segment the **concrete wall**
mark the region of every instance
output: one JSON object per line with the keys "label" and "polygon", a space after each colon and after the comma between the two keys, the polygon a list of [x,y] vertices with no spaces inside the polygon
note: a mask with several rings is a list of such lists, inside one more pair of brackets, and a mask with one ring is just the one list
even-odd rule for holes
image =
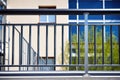
{"label": "concrete wall", "polygon": [[[10,9],[39,9],[39,6],[56,6],[57,9],[67,9],[68,7],[68,0],[7,0],[7,8]],[[7,18],[7,23],[36,23],[36,24],[39,23],[39,15],[33,15],[35,16],[27,15],[8,15]],[[45,33],[46,29],[45,26],[41,26],[40,31],[40,55],[41,57],[45,57],[46,51],[46,31]],[[48,56],[50,57],[54,57],[54,31],[54,27],[50,26],[52,27],[47,28],[49,29],[48,32]],[[60,56],[62,47],[61,38],[62,31],[61,30],[61,26],[57,26],[56,28],[57,30],[57,35],[56,33],[57,40],[56,42],[57,46],[56,44],[56,49],[57,57],[59,56]],[[33,26],[32,29],[32,46],[35,51],[37,51],[37,26]],[[68,16],[64,15],[57,15],[56,18],[56,23],[67,23],[68,21]],[[18,64],[19,60],[19,53],[18,55],[19,51],[18,47],[19,45],[19,39],[17,40],[15,42],[15,63]],[[24,38],[28,41],[29,37],[28,34],[29,36],[29,26],[24,26],[23,31],[24,29],[23,33]],[[65,33],[64,38],[64,44],[65,44],[67,40],[68,42],[68,27],[65,27],[64,32]],[[11,52],[12,43],[11,45],[12,41],[11,43],[12,40],[10,40],[10,55],[12,51]],[[10,36],[12,35],[12,31],[11,30],[13,29],[10,29]],[[20,27],[18,26],[17,27],[17,28],[20,32]],[[15,34],[16,38],[17,39],[18,35],[19,34]],[[57,60],[57,64],[59,64],[59,62],[58,57]]]}

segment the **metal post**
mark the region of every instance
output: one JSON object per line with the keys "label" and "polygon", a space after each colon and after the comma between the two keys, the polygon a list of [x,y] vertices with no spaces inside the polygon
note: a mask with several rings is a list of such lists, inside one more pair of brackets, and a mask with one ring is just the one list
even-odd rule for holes
{"label": "metal post", "polygon": [[85,73],[85,75],[88,74],[88,14],[90,13],[84,13],[85,21],[84,25],[85,31],[85,36],[84,34],[85,42],[85,59],[84,57],[85,61],[84,59],[85,63],[84,61]]}
{"label": "metal post", "polygon": [[96,44],[96,31],[97,33],[96,28],[96,24],[94,27],[94,64],[96,64],[96,50],[97,52],[96,47],[97,47]]}
{"label": "metal post", "polygon": [[[8,26],[8,65],[10,65],[10,26]],[[9,72],[9,68],[8,66],[8,70]]]}
{"label": "metal post", "polygon": [[104,34],[104,30],[105,26],[102,26],[102,64],[104,64],[104,37],[105,39]]}
{"label": "metal post", "polygon": [[78,24],[78,64],[80,64],[80,26]]}
{"label": "metal post", "polygon": [[6,25],[4,25],[4,31],[3,35],[4,33],[3,42],[3,46],[4,44],[3,49],[4,54],[3,59],[3,64],[5,64],[5,58],[6,54],[5,56],[6,52]]}
{"label": "metal post", "polygon": [[37,28],[38,26],[37,37],[38,37],[37,40],[37,66],[39,63],[39,59],[40,55],[39,57],[40,51],[40,26],[38,24]]}
{"label": "metal post", "polygon": [[48,25],[46,25],[46,66],[48,63]]}
{"label": "metal post", "polygon": [[[56,65],[56,25],[54,25],[54,65]],[[54,67],[54,70],[56,70],[56,67]]]}
{"label": "metal post", "polygon": [[62,25],[62,64],[64,64],[64,25]]}
{"label": "metal post", "polygon": [[[28,50],[27,57],[28,55],[27,59],[27,63],[29,66],[32,62],[31,57],[31,39],[32,31],[31,27],[33,26],[29,25],[29,41],[28,46]],[[27,67],[27,70],[29,70],[29,67]]]}
{"label": "metal post", "polygon": [[[20,47],[19,60],[19,64],[21,67],[22,63],[23,59],[22,61],[23,53],[23,25],[21,25],[21,30],[20,34],[21,32],[20,39]],[[21,71],[21,69],[23,68],[19,67],[19,71]]]}
{"label": "metal post", "polygon": [[11,27],[13,27],[12,30],[12,65],[14,65],[14,51],[15,45],[14,47],[15,42],[14,44],[15,38],[15,34],[14,25]]}
{"label": "metal post", "polygon": [[113,46],[112,33],[112,25],[110,25],[110,54],[111,60],[111,64],[113,64]]}

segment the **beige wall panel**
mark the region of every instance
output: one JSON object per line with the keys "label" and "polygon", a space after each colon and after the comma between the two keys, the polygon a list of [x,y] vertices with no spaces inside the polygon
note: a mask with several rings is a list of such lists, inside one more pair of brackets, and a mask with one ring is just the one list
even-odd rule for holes
{"label": "beige wall panel", "polygon": [[[7,8],[10,9],[38,9],[39,6],[56,6],[57,9],[68,9],[68,0],[7,0]],[[31,23],[29,24],[35,23],[35,24],[39,23],[39,15],[33,15],[35,16],[27,15],[11,15],[13,16],[8,15],[7,18],[7,22],[10,23]],[[40,29],[40,56],[45,57],[46,55],[46,30],[45,26],[41,26]],[[49,27],[48,34],[48,55],[49,57],[53,57],[54,55],[54,27]],[[56,50],[57,64],[60,64],[58,58],[59,55],[61,55],[62,43],[61,44],[62,40],[61,42],[62,38],[61,34],[62,36],[61,26],[57,26],[56,31],[57,29],[56,33],[57,31],[56,38]],[[37,26],[33,26],[32,29],[32,47],[37,53]],[[68,23],[68,16],[66,15],[57,15],[56,19],[56,23]],[[28,26],[24,26],[24,32],[23,30],[24,38],[28,41],[29,39],[29,31]],[[68,26],[65,26],[64,31],[65,35],[64,33],[64,45],[68,40]],[[16,61],[15,64],[18,64],[19,61],[17,60],[19,59],[18,56],[17,52],[18,52],[16,47],[15,54],[16,52],[15,57]],[[19,46],[18,41],[15,41],[15,46]],[[10,49],[10,55],[11,53],[11,48]],[[19,29],[18,29],[19,31],[21,30]],[[11,37],[10,37],[11,39],[13,38]],[[16,36],[18,36],[17,34]],[[13,46],[9,46],[11,47]]]}

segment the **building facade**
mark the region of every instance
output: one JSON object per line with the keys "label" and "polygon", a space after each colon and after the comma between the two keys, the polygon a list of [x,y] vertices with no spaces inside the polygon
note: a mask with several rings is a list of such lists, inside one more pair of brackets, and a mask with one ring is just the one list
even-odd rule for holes
{"label": "building facade", "polygon": [[[14,0],[8,0],[7,3],[7,9],[67,9],[68,7],[68,1],[66,0],[61,1],[59,0],[51,0],[53,1],[46,0],[42,1],[44,0],[18,0],[12,1]],[[34,15],[36,16],[27,15],[23,16],[22,15],[18,16],[7,16],[7,23],[11,23],[18,24],[20,23],[25,24],[32,24],[47,23],[45,24],[52,23],[56,23],[58,24],[63,23],[67,23],[68,21],[68,16],[60,15]],[[48,35],[48,64],[53,64],[54,62],[54,26],[49,26]],[[40,64],[45,64],[46,56],[46,36],[45,38],[46,33],[46,29],[44,25],[42,26],[40,26],[40,53],[40,57],[42,60],[40,59]],[[57,30],[56,37],[57,38],[56,43],[57,43],[56,50],[57,54],[56,57],[58,58],[61,52],[61,34],[61,28],[59,26],[55,29]],[[37,26],[33,26],[35,27],[32,27],[32,31],[31,36],[32,34],[31,41],[31,46],[34,50],[36,53],[37,51]],[[23,42],[24,51],[23,49],[24,54],[23,55],[22,54],[23,58],[22,64],[27,64],[27,44],[26,44]],[[24,26],[24,32],[23,30],[24,35],[23,35],[25,40],[28,42],[29,40],[29,28],[28,26]],[[64,45],[68,39],[68,28],[66,27],[64,31],[66,34],[64,40]],[[16,50],[15,48],[15,53],[19,53],[19,47],[16,47],[20,45],[19,44],[16,40],[14,48],[15,46]],[[15,60],[16,60],[15,64],[18,64],[19,60],[18,61],[19,54],[16,54]],[[15,34],[17,41],[18,39],[18,34],[17,33]],[[10,42],[10,47],[11,49],[12,47],[12,42]],[[39,69],[47,70],[48,66],[47,68],[41,68]],[[18,27],[15,27],[19,30],[17,31],[20,31],[19,25]],[[30,62],[35,64],[37,62],[32,61]],[[13,54],[11,52],[12,52],[10,48],[10,52],[9,54]],[[12,34],[12,32],[9,33],[12,35],[7,35],[9,36],[13,35]],[[57,64],[59,64],[58,59],[56,63]],[[11,64],[11,61],[10,62],[9,60],[9,64]],[[13,28],[10,28],[10,32],[11,30]],[[52,70],[55,68],[51,68]],[[10,56],[10,61],[11,59],[11,57]],[[33,54],[30,55],[33,56]],[[33,58],[32,56],[31,59]],[[62,3],[62,7],[61,5]],[[36,36],[34,36],[35,34]]]}
{"label": "building facade", "polygon": [[[120,4],[120,1],[118,0],[60,0],[43,0],[7,0],[7,4],[6,7],[8,9],[111,9],[119,9],[120,7],[119,2]],[[22,55],[22,65],[25,65],[29,63],[32,65],[35,64],[37,64],[36,59],[37,58],[36,55],[39,54],[39,64],[46,64],[46,46],[48,46],[48,64],[54,64],[55,61],[54,50],[54,27],[53,25],[48,27],[48,33],[46,33],[46,26],[44,25],[40,25],[40,32],[39,39],[40,37],[39,53],[37,53],[38,47],[37,38],[38,40],[37,32],[38,26],[36,25],[32,25],[31,40],[31,48],[32,46],[30,57],[31,57],[31,61],[28,61],[28,54],[29,38],[30,30],[28,25],[24,25],[23,28],[23,41],[22,48],[23,46]],[[53,23],[58,24],[77,24],[84,23],[84,15],[7,15],[6,18],[6,23],[11,24],[41,24],[39,23],[46,24]],[[88,22],[91,23],[113,23],[120,22],[120,16],[118,15],[90,15],[88,18]],[[7,26],[7,30],[6,28],[8,34],[6,34],[6,42],[8,42],[6,52],[5,64],[7,65],[11,65],[12,63],[12,59],[13,57],[10,55],[14,52],[11,51],[13,50],[12,43],[13,39],[12,38],[13,30],[12,26]],[[18,65],[19,63],[20,58],[19,55],[20,43],[19,45],[20,40],[19,39],[21,35],[20,33],[21,31],[21,26],[19,25],[17,26],[15,26],[15,32],[14,30],[15,35],[14,50],[15,56],[14,54],[14,64]],[[61,56],[62,50],[61,51],[62,45],[62,35],[61,26],[57,25],[56,28],[57,31],[56,36],[56,55],[56,63],[57,65],[61,64],[61,58],[58,58]],[[67,25],[68,26],[64,28],[64,47],[66,43],[68,43],[70,36],[70,31],[69,26]],[[60,70],[60,68],[48,67],[40,67],[39,70],[48,70],[46,71],[55,70]],[[78,30],[77,26],[73,25],[71,31],[72,29],[72,35],[78,35]],[[109,25],[108,28],[107,27],[104,32],[105,42],[107,39],[107,33],[109,33]],[[80,30],[80,34],[84,33],[84,26],[81,26]],[[46,45],[46,34],[48,34],[48,45]],[[19,69],[18,67],[16,68],[11,67],[9,70],[17,70]],[[0,36],[2,36],[3,35],[2,28],[0,28],[1,32]],[[27,70],[26,66],[24,69],[24,67],[20,69],[22,70]],[[113,34],[114,32],[118,27],[114,28],[113,29]],[[2,19],[0,16],[0,21],[2,21]],[[29,68],[31,69],[30,70],[34,69],[34,68]],[[37,71],[38,69],[35,68]],[[84,36],[83,39],[84,41]],[[7,67],[6,70],[8,69]]]}

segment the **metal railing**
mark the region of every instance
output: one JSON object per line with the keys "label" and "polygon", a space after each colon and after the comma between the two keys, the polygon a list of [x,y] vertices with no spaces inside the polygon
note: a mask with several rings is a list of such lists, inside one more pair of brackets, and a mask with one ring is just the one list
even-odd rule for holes
{"label": "metal railing", "polygon": [[[83,10],[85,9],[77,10],[72,10],[52,9],[37,10],[35,9],[19,9],[21,10],[15,9],[5,9],[7,10],[2,10],[1,9],[0,14],[9,15],[38,15],[42,14],[47,15],[53,15],[53,14],[57,16],[62,15],[84,15],[84,23],[70,24],[68,23],[64,24],[50,23],[46,23],[32,24],[28,22],[28,24],[0,24],[4,29],[4,38],[3,36],[4,46],[3,51],[4,53],[3,64],[0,65],[0,67],[5,67],[5,71],[34,71],[41,71],[40,68],[43,67],[49,70],[50,69],[54,71],[60,70],[69,71],[82,71],[85,73],[79,72],[79,74],[94,74],[89,71],[103,71],[103,72],[107,70],[112,71],[114,70],[119,71],[120,69],[120,32],[120,23],[88,23],[88,16],[91,15],[116,14],[116,15],[120,14],[120,10],[118,9],[93,9],[89,9]],[[11,52],[10,56],[12,57],[8,60],[10,60],[10,64],[6,64],[5,59],[7,54],[6,49],[6,43],[5,45],[7,34],[7,28],[10,27],[11,29]],[[52,60],[48,57],[52,57],[48,54],[50,54],[49,39],[50,39],[53,38],[53,44],[50,46],[53,46],[53,51]],[[106,27],[109,27],[109,31],[108,33],[109,35],[106,41],[104,39],[104,31]],[[45,44],[44,47],[45,53],[41,53],[41,52],[43,48],[39,49],[43,46],[40,44],[44,43],[40,41],[44,38],[42,38],[41,35],[44,35]],[[76,34],[73,34],[72,32],[74,25],[76,28]],[[112,29],[116,26],[118,31],[117,30],[114,34]],[[69,36],[65,42],[65,35]],[[74,45],[75,55],[73,53],[73,47]],[[60,54],[60,58],[57,58],[58,54]],[[41,58],[44,63],[40,63]],[[16,34],[16,29],[18,33],[19,31],[19,35]],[[58,50],[58,44],[62,45],[60,46]],[[7,70],[6,67],[10,68],[12,69]],[[114,74],[120,74],[118,71],[117,73],[113,73]],[[34,36],[37,38],[33,40]],[[107,73],[111,74],[113,72],[109,72]],[[43,28],[46,28],[43,30],[43,34],[42,31]],[[78,75],[78,72],[74,74]],[[51,28],[53,32],[50,31]],[[54,33],[50,35],[49,36],[50,33]],[[61,36],[58,35],[59,32]],[[56,52],[58,51],[62,53],[60,53]],[[44,54],[46,55],[42,56],[40,56]],[[33,69],[28,69],[30,68],[35,68]],[[27,46],[25,47],[26,42]],[[31,53],[35,53],[35,55],[33,54]],[[102,74],[100,73],[98,72],[98,74]],[[88,39],[91,38],[92,36],[92,39]],[[83,27],[83,29],[80,28]],[[64,31],[67,30],[69,31]],[[37,35],[32,35],[35,34]],[[17,46],[15,45],[18,44]],[[35,50],[32,49],[34,48]],[[14,53],[17,52],[19,53]],[[32,56],[34,55],[35,57]],[[19,58],[14,58],[17,57]],[[13,69],[16,68],[18,69]]]}

